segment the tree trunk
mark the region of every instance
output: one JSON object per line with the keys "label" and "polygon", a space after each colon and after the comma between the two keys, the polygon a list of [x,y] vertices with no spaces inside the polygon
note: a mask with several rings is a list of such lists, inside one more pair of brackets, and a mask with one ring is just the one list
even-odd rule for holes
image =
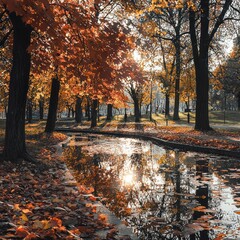
{"label": "tree trunk", "polygon": [[139,115],[141,119],[142,116],[142,101],[139,101]]}
{"label": "tree trunk", "polygon": [[5,117],[7,117],[7,112],[8,106],[5,105],[4,108]]}
{"label": "tree trunk", "polygon": [[128,121],[127,120],[127,109],[125,107],[124,114],[124,122]]}
{"label": "tree trunk", "polygon": [[77,96],[75,111],[75,119],[77,123],[81,123],[82,121],[82,98],[78,97]]}
{"label": "tree trunk", "polygon": [[44,99],[42,98],[40,98],[39,103],[39,119],[42,120],[43,120],[44,114]]}
{"label": "tree trunk", "polygon": [[237,96],[237,103],[238,111],[240,111],[240,92]]}
{"label": "tree trunk", "polygon": [[174,45],[175,45],[176,55],[176,70],[175,87],[175,98],[174,109],[173,120],[180,120],[179,115],[179,110],[180,92],[180,83],[181,65],[181,50],[180,39],[180,35],[179,30],[176,34],[176,41]]}
{"label": "tree trunk", "polygon": [[27,119],[28,123],[32,123],[32,119],[33,107],[32,103],[29,99],[27,102]]}
{"label": "tree trunk", "polygon": [[165,96],[165,116],[169,116],[169,109],[170,105],[169,96],[167,93]]}
{"label": "tree trunk", "polygon": [[60,83],[57,77],[56,77],[52,79],[52,83],[51,90],[49,106],[47,121],[46,125],[45,132],[50,133],[54,131],[55,127],[57,114],[58,102],[60,86]]}
{"label": "tree trunk", "polygon": [[75,111],[73,107],[71,109],[71,113],[73,119],[75,116]]}
{"label": "tree trunk", "polygon": [[92,112],[91,117],[92,115],[91,122],[91,128],[93,128],[97,126],[97,115],[98,101],[97,99],[93,99],[92,102]]}
{"label": "tree trunk", "polygon": [[135,98],[134,101],[134,110],[135,122],[140,122],[140,113],[139,102],[137,98]]}
{"label": "tree trunk", "polygon": [[100,105],[98,100],[97,107],[97,121],[100,122]]}
{"label": "tree trunk", "polygon": [[70,118],[71,110],[70,106],[69,108],[68,106],[68,112],[67,117]]}
{"label": "tree trunk", "polygon": [[209,1],[201,0],[202,13],[201,16],[201,30],[200,43],[199,54],[198,52],[195,21],[195,13],[192,9],[189,14],[190,26],[190,32],[193,54],[196,76],[196,111],[195,130],[206,131],[210,130],[209,120],[208,103],[209,80],[208,71],[208,58],[209,36],[208,32],[209,26]]}
{"label": "tree trunk", "polygon": [[85,113],[86,115],[84,116],[86,116],[88,121],[92,120],[91,119],[90,106],[90,101],[88,97],[87,96],[87,101]]}
{"label": "tree trunk", "polygon": [[113,115],[112,110],[112,104],[108,104],[107,107],[107,118],[105,119],[109,120],[112,120]]}
{"label": "tree trunk", "polygon": [[148,111],[150,104],[148,104],[147,103],[146,108],[145,114],[147,115],[148,113]]}
{"label": "tree trunk", "polygon": [[10,76],[9,95],[8,104],[8,110],[6,122],[5,142],[4,149],[4,156],[6,160],[15,161],[21,158],[23,158],[27,160],[31,160],[27,153],[26,149],[25,136],[25,114],[27,95],[28,90],[29,86],[29,76],[31,64],[31,56],[27,49],[30,45],[31,35],[32,28],[23,22],[21,16],[18,16],[14,13],[10,13],[10,19],[12,23],[14,32],[13,39],[13,62],[11,71]]}
{"label": "tree trunk", "polygon": [[209,44],[208,46],[209,38],[208,32],[209,30],[209,1],[203,0],[201,0],[202,11],[203,11],[201,18],[201,27],[200,48],[199,61],[198,61],[196,73],[196,92],[197,96],[196,109],[196,114],[195,129],[198,130],[203,131],[207,131],[211,129],[209,125],[209,118],[208,101],[209,97],[208,94],[209,90],[208,61],[208,50]]}
{"label": "tree trunk", "polygon": [[153,84],[151,79],[151,83],[150,96],[150,105],[149,103],[150,107],[150,111],[149,116],[150,121],[154,120],[152,119],[153,105]]}

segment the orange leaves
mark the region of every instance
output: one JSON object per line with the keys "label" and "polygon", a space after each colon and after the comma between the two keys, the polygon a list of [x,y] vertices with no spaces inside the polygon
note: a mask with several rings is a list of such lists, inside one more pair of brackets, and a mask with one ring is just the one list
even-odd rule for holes
{"label": "orange leaves", "polygon": [[161,128],[158,132],[157,136],[161,138],[169,141],[180,142],[185,144],[198,145],[217,148],[222,149],[234,150],[238,150],[240,148],[240,144],[235,141],[226,141],[226,137],[231,137],[232,133],[222,130],[220,130],[213,132],[204,133],[197,131],[192,130],[192,128],[184,127],[174,127],[169,126],[171,127],[161,127]]}
{"label": "orange leaves", "polygon": [[52,228],[60,227],[62,226],[62,222],[59,218],[53,217],[52,219],[48,220],[36,220],[33,225],[32,228],[36,230],[39,229],[46,230]]}
{"label": "orange leaves", "polygon": [[215,239],[213,240],[221,240],[225,239],[226,234],[222,233],[219,233]]}
{"label": "orange leaves", "polygon": [[[122,66],[123,59],[127,57],[127,52],[131,50],[134,46],[134,39],[125,35],[130,32],[116,21],[114,22],[109,22],[105,19],[98,19],[94,5],[105,3],[105,0],[97,0],[86,3],[77,0],[69,1],[70,0],[59,1],[53,4],[50,0],[28,1],[24,0],[20,1],[16,0],[3,0],[2,3],[6,4],[9,11],[13,11],[22,16],[24,21],[32,26],[36,33],[32,35],[33,39],[28,51],[32,56],[32,71],[35,73],[44,73],[48,71],[56,73],[56,66],[58,66],[57,74],[66,81],[70,81],[74,78],[78,78],[80,82],[84,82],[84,87],[74,86],[71,95],[94,95],[98,97],[109,96],[113,89],[121,91],[123,87],[122,81],[132,73]],[[100,24],[102,20],[105,24]],[[33,81],[34,86],[37,81]],[[119,95],[115,95],[117,100]],[[133,72],[138,70],[134,68]]]}
{"label": "orange leaves", "polygon": [[99,214],[98,216],[98,220],[99,220],[103,222],[107,222],[107,216],[104,214]]}
{"label": "orange leaves", "polygon": [[[38,220],[34,221],[33,225],[29,227],[21,226],[17,227],[16,232],[16,236],[24,239],[27,240],[35,239],[37,237],[41,236],[42,238],[49,237],[55,237],[55,230],[59,231],[63,231],[67,230],[62,225],[62,221],[59,219],[55,217],[54,217],[49,220]],[[29,230],[32,229],[32,232]]]}
{"label": "orange leaves", "polygon": [[16,234],[18,237],[25,238],[28,234],[29,236],[29,233],[25,227],[21,226],[19,226],[16,230]]}

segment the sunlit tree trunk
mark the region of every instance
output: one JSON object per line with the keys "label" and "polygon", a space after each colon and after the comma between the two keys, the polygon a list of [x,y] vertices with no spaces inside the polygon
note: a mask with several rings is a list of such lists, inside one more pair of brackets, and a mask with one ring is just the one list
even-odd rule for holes
{"label": "sunlit tree trunk", "polygon": [[21,158],[23,158],[27,160],[31,160],[26,150],[25,137],[25,114],[27,95],[28,90],[29,86],[29,76],[31,64],[31,56],[28,50],[30,44],[32,28],[24,23],[21,16],[17,16],[14,12],[9,14],[12,23],[14,32],[13,37],[13,62],[11,71],[10,76],[9,95],[8,104],[8,111],[6,121],[5,141],[4,148],[4,159],[12,161],[16,161]]}

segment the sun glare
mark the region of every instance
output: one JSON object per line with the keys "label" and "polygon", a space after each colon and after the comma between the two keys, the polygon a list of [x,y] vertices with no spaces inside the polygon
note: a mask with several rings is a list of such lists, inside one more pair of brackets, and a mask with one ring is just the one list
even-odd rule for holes
{"label": "sun glare", "polygon": [[134,50],[133,55],[134,60],[136,61],[140,61],[141,60],[141,56],[139,52],[136,50]]}
{"label": "sun glare", "polygon": [[133,185],[135,179],[134,174],[133,172],[128,172],[123,175],[122,176],[122,182],[124,186],[129,186]]}

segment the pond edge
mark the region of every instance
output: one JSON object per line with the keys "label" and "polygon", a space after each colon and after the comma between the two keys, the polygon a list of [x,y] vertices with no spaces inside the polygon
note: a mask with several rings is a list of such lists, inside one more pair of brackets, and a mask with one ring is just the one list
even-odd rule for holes
{"label": "pond edge", "polygon": [[118,137],[125,137],[145,140],[152,141],[154,144],[166,146],[171,148],[175,148],[186,151],[191,151],[204,153],[220,155],[225,156],[232,157],[236,158],[240,160],[240,151],[233,151],[224,149],[220,149],[211,147],[200,146],[196,145],[189,145],[182,143],[180,143],[164,140],[160,138],[154,137],[139,133],[124,133],[108,131],[102,131],[91,129],[81,129],[61,128],[57,128],[54,130],[58,132],[79,133],[90,133],[106,135],[110,135]]}

